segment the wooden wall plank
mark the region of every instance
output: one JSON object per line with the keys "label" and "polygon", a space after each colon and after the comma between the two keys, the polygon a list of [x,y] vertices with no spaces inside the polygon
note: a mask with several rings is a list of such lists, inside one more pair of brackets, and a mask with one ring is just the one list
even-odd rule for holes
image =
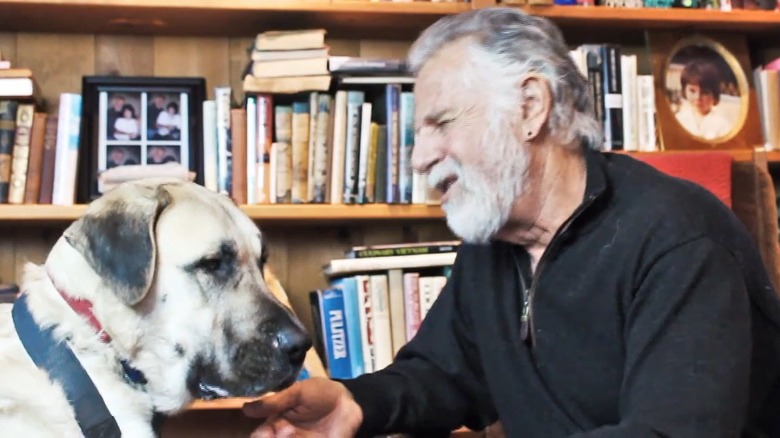
{"label": "wooden wall plank", "polygon": [[16,33],[0,32],[0,54],[2,54],[2,59],[6,59],[11,61],[12,67],[16,67],[16,42],[17,38]]}
{"label": "wooden wall plank", "polygon": [[31,69],[41,89],[42,103],[50,115],[58,111],[60,93],[81,93],[82,76],[95,74],[95,39],[93,35],[73,34],[57,34],[19,33],[17,39],[17,65]]}
{"label": "wooden wall plank", "polygon": [[329,54],[335,56],[360,56],[360,40],[353,40],[330,38],[326,38],[326,43],[329,47]]}
{"label": "wooden wall plank", "polygon": [[229,41],[229,66],[228,64],[229,83],[232,88],[237,104],[243,102],[243,73],[246,69],[250,59],[249,49],[253,42],[253,38],[231,38]]}
{"label": "wooden wall plank", "polygon": [[96,35],[95,40],[95,74],[99,75],[120,76],[150,76],[154,74],[154,38],[146,36],[112,35]]}
{"label": "wooden wall plank", "polygon": [[405,59],[406,55],[411,45],[412,41],[399,41],[377,40],[360,40],[360,56],[365,57],[394,58]]}
{"label": "wooden wall plank", "polygon": [[203,77],[206,79],[207,95],[209,99],[214,99],[214,87],[222,85],[230,85],[229,38],[181,37],[154,37],[154,76],[161,76],[178,77],[191,76]]}

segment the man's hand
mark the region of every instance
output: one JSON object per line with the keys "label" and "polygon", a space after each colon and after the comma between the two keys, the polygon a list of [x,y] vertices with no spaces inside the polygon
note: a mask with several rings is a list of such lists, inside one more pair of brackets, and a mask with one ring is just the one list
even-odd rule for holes
{"label": "man's hand", "polygon": [[362,411],[344,385],[326,378],[316,377],[297,382],[287,389],[244,405],[243,411],[246,416],[264,419],[264,423],[253,432],[250,438],[293,437],[320,437],[345,438],[354,436],[362,421]]}

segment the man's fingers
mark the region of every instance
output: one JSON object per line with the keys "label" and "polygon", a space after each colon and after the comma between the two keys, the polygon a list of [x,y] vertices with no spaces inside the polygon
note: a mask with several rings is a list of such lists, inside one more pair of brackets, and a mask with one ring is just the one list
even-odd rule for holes
{"label": "man's fingers", "polygon": [[250,436],[250,438],[274,438],[274,432],[272,427],[264,425],[257,428]]}
{"label": "man's fingers", "polygon": [[300,391],[296,384],[281,392],[266,396],[252,402],[245,403],[242,409],[244,414],[250,417],[261,418],[273,417],[295,406],[298,402]]}

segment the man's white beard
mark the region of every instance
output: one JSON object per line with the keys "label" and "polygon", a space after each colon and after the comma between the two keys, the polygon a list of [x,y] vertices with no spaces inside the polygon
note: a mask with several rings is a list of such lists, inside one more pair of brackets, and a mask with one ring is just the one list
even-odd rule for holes
{"label": "man's white beard", "polygon": [[465,242],[480,244],[488,242],[507,223],[514,201],[524,192],[529,161],[527,155],[522,146],[515,143],[510,130],[501,130],[493,128],[488,131],[478,148],[486,154],[481,167],[465,167],[455,160],[449,157],[432,168],[428,177],[428,184],[433,187],[445,178],[452,175],[457,175],[456,185],[443,206],[449,228]]}

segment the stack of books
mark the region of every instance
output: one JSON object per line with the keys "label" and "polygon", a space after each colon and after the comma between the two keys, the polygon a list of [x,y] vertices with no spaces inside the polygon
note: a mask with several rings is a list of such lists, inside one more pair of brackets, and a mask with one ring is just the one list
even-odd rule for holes
{"label": "stack of books", "polygon": [[326,91],[330,89],[331,78],[328,68],[328,59],[329,49],[325,42],[325,29],[308,29],[291,31],[269,31],[258,34],[251,49],[250,60],[244,78],[243,87],[245,92],[260,93],[280,93],[291,94],[309,91]]}

